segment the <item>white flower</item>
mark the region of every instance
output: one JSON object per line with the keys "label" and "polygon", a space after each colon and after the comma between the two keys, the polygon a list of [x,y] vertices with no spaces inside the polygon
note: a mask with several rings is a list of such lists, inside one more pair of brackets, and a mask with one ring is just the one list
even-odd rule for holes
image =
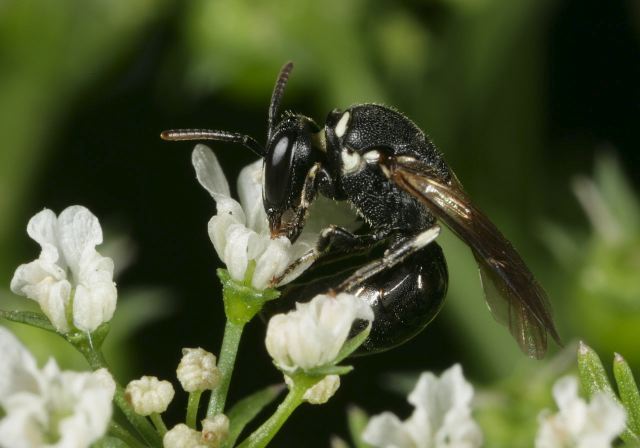
{"label": "white flower", "polygon": [[208,352],[201,348],[184,348],[182,352],[183,356],[177,369],[177,376],[184,390],[188,392],[193,392],[199,390],[211,390],[217,386],[221,378],[221,374],[216,365],[216,358],[212,353]]}
{"label": "white flower", "polygon": [[209,445],[202,441],[202,434],[199,432],[189,427],[185,424],[181,423],[176,425],[163,436],[163,444],[164,448],[209,448]]}
{"label": "white flower", "polygon": [[400,421],[397,416],[387,411],[371,418],[363,434],[363,440],[376,447],[393,448],[455,448],[469,448],[481,446],[483,438],[479,427],[471,416],[471,401],[473,397],[473,388],[464,378],[460,365],[455,364],[438,378],[427,372],[421,375],[414,389],[407,399],[415,408],[413,413],[406,421]]}
{"label": "white flower", "polygon": [[27,226],[27,231],[30,237],[40,244],[42,250],[38,259],[18,267],[11,282],[11,290],[15,293],[36,300],[53,325],[59,332],[67,333],[71,328],[68,317],[71,313],[74,327],[86,332],[92,332],[101,324],[110,320],[115,310],[117,298],[117,292],[113,279],[113,263],[110,258],[102,256],[95,250],[95,246],[102,243],[102,230],[98,220],[87,208],[80,206],[67,207],[58,218],[51,210],[45,209],[32,217]]}
{"label": "white flower", "polygon": [[578,396],[578,380],[574,377],[568,376],[560,379],[554,384],[553,395],[559,410],[558,414],[553,414],[548,410],[543,411],[539,417],[540,426],[534,443],[537,448],[600,448],[609,447],[616,438],[625,428],[626,414],[624,408],[610,396],[603,392],[596,393],[588,404]]}
{"label": "white flower", "polygon": [[6,328],[0,326],[0,407],[3,416],[0,420],[0,448],[32,448],[44,446],[54,448],[84,448],[101,438],[106,432],[112,413],[112,401],[115,391],[115,383],[109,373],[104,369],[93,372],[60,371],[55,361],[51,359],[42,370],[38,369],[34,358]]}
{"label": "white flower", "polygon": [[268,324],[266,339],[266,346],[269,353],[278,367],[285,372],[292,372],[300,368],[304,370],[326,365],[334,361],[347,338],[355,319],[373,321],[373,312],[368,304],[363,300],[351,294],[342,293],[334,297],[320,294],[307,303],[296,303],[296,309],[286,314],[279,314],[272,317]]}
{"label": "white flower", "polygon": [[229,420],[227,416],[223,414],[219,414],[212,417],[202,420],[202,440],[206,442],[209,447],[214,448],[219,448],[228,437],[229,435]]}
{"label": "white flower", "polygon": [[[293,244],[285,237],[271,238],[266,214],[262,202],[262,158],[241,170],[238,180],[238,192],[240,203],[231,197],[228,182],[214,153],[205,145],[197,145],[193,151],[192,158],[198,181],[209,192],[216,202],[217,212],[210,221],[208,226],[209,236],[220,259],[225,263],[232,278],[238,281],[244,281],[249,261],[253,260],[256,264],[252,279],[252,286],[257,289],[277,286],[291,281],[301,274],[314,260],[302,263],[293,270],[279,284],[274,284],[273,280],[281,275],[290,264],[315,247],[319,232],[325,225],[332,224],[354,227],[355,220],[352,213],[345,213],[335,201],[319,198],[313,204],[310,216],[300,237]],[[324,207],[332,210],[319,210]]]}
{"label": "white flower", "polygon": [[[327,375],[320,381],[306,391],[303,396],[303,400],[311,404],[325,404],[337,391],[340,385],[340,377],[337,375]],[[294,383],[292,379],[287,375],[285,373],[285,382],[289,388],[293,387]]]}
{"label": "white flower", "polygon": [[153,413],[163,413],[167,408],[174,396],[175,392],[171,383],[167,381],[160,381],[157,377],[151,376],[144,376],[139,379],[131,381],[127,386],[125,390],[125,397],[131,404],[135,412],[143,416],[147,416]]}

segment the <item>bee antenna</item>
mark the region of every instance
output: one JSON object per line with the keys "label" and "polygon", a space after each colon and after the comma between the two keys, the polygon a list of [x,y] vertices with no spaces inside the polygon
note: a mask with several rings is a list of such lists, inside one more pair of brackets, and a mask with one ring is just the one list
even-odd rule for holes
{"label": "bee antenna", "polygon": [[267,141],[269,141],[272,135],[274,126],[274,120],[277,114],[289,76],[293,68],[293,62],[288,61],[281,69],[275,84],[271,98],[268,116],[268,126]]}
{"label": "bee antenna", "polygon": [[266,154],[265,149],[253,138],[247,135],[233,132],[216,130],[196,129],[181,129],[177,130],[171,130],[163,131],[160,136],[163,140],[172,141],[212,140],[217,141],[235,143],[240,144],[249,149],[259,156],[264,158]]}

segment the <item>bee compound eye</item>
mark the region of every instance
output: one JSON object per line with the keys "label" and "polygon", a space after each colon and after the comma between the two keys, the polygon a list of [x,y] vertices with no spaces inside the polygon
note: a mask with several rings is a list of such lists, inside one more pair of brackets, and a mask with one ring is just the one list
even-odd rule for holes
{"label": "bee compound eye", "polygon": [[293,157],[293,140],[286,136],[282,136],[275,144],[265,159],[265,176],[264,183],[265,197],[270,204],[283,206],[286,199],[290,182]]}

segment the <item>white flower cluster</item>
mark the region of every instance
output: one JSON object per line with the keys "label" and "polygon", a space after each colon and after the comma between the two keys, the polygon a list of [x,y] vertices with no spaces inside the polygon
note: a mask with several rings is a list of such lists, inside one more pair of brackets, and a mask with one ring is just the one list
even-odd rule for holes
{"label": "white flower cluster", "polygon": [[102,230],[97,218],[87,209],[81,206],[72,206],[67,208],[57,217],[51,210],[45,209],[34,216],[28,223],[27,230],[30,237],[40,244],[42,249],[38,259],[18,267],[11,282],[11,290],[15,293],[36,300],[57,331],[67,333],[74,327],[86,332],[92,332],[101,324],[110,320],[115,310],[117,298],[117,291],[113,279],[113,262],[110,258],[101,256],[94,247],[102,243]]}
{"label": "white flower cluster", "polygon": [[282,371],[291,373],[299,369],[306,370],[330,364],[334,361],[346,341],[355,320],[359,319],[373,321],[373,311],[365,301],[351,294],[342,293],[334,297],[327,295],[319,295],[307,303],[296,303],[296,309],[288,313],[275,315],[269,320],[266,337],[266,346],[268,351],[275,363]]}
{"label": "white flower cluster", "polygon": [[611,447],[614,440],[625,428],[626,414],[624,408],[610,396],[604,392],[597,393],[588,404],[578,396],[578,382],[575,377],[569,376],[557,381],[553,388],[553,396],[559,409],[558,414],[553,414],[548,410],[543,411],[539,417],[540,426],[535,441],[536,448],[600,448]]}
{"label": "white flower cluster", "polygon": [[439,378],[428,372],[421,375],[414,389],[407,399],[415,408],[413,413],[406,421],[400,421],[397,416],[387,411],[371,418],[363,434],[364,441],[376,447],[389,448],[443,448],[447,447],[466,448],[478,447],[482,445],[483,439],[479,426],[471,417],[471,401],[473,397],[473,388],[464,378],[460,365],[456,364],[442,374]]}
{"label": "white flower cluster", "polygon": [[[274,283],[284,272],[290,264],[315,247],[319,231],[330,222],[325,219],[329,217],[332,223],[352,228],[355,221],[353,213],[346,213],[331,201],[319,199],[312,206],[315,210],[299,238],[293,244],[284,236],[272,239],[262,201],[262,158],[246,167],[241,171],[237,182],[239,202],[231,197],[229,186],[223,171],[214,153],[206,146],[197,144],[192,155],[192,161],[198,181],[209,192],[216,202],[217,212],[211,219],[208,226],[209,236],[219,257],[226,265],[230,275],[234,280],[243,281],[250,261],[256,262],[251,282],[252,286],[258,290],[277,286],[291,281],[301,274],[311,264],[313,260],[300,264],[278,283]],[[332,206],[332,213],[324,213],[318,208]]]}
{"label": "white flower cluster", "polygon": [[34,358],[6,328],[0,326],[0,353],[2,357],[0,364],[0,408],[3,412],[0,422],[0,448],[26,448],[37,447],[84,448],[101,438],[105,434],[112,415],[112,401],[115,391],[115,381],[104,368],[94,372],[83,372],[61,371],[52,358],[43,369],[38,369]]}

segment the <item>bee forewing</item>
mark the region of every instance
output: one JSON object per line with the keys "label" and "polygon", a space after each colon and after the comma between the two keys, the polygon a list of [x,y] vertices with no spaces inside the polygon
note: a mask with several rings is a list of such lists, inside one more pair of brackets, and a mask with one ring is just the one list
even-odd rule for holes
{"label": "bee forewing", "polygon": [[547,332],[560,344],[560,341],[551,314],[548,299],[546,294],[513,246],[487,217],[484,213],[474,206],[455,179],[445,182],[438,178],[428,166],[414,161],[403,163],[396,160],[386,166],[389,178],[402,188],[423,202],[435,216],[448,226],[460,238],[470,247],[479,266],[486,300],[493,315],[497,320],[507,326],[523,352],[534,358],[543,357],[547,347]]}

